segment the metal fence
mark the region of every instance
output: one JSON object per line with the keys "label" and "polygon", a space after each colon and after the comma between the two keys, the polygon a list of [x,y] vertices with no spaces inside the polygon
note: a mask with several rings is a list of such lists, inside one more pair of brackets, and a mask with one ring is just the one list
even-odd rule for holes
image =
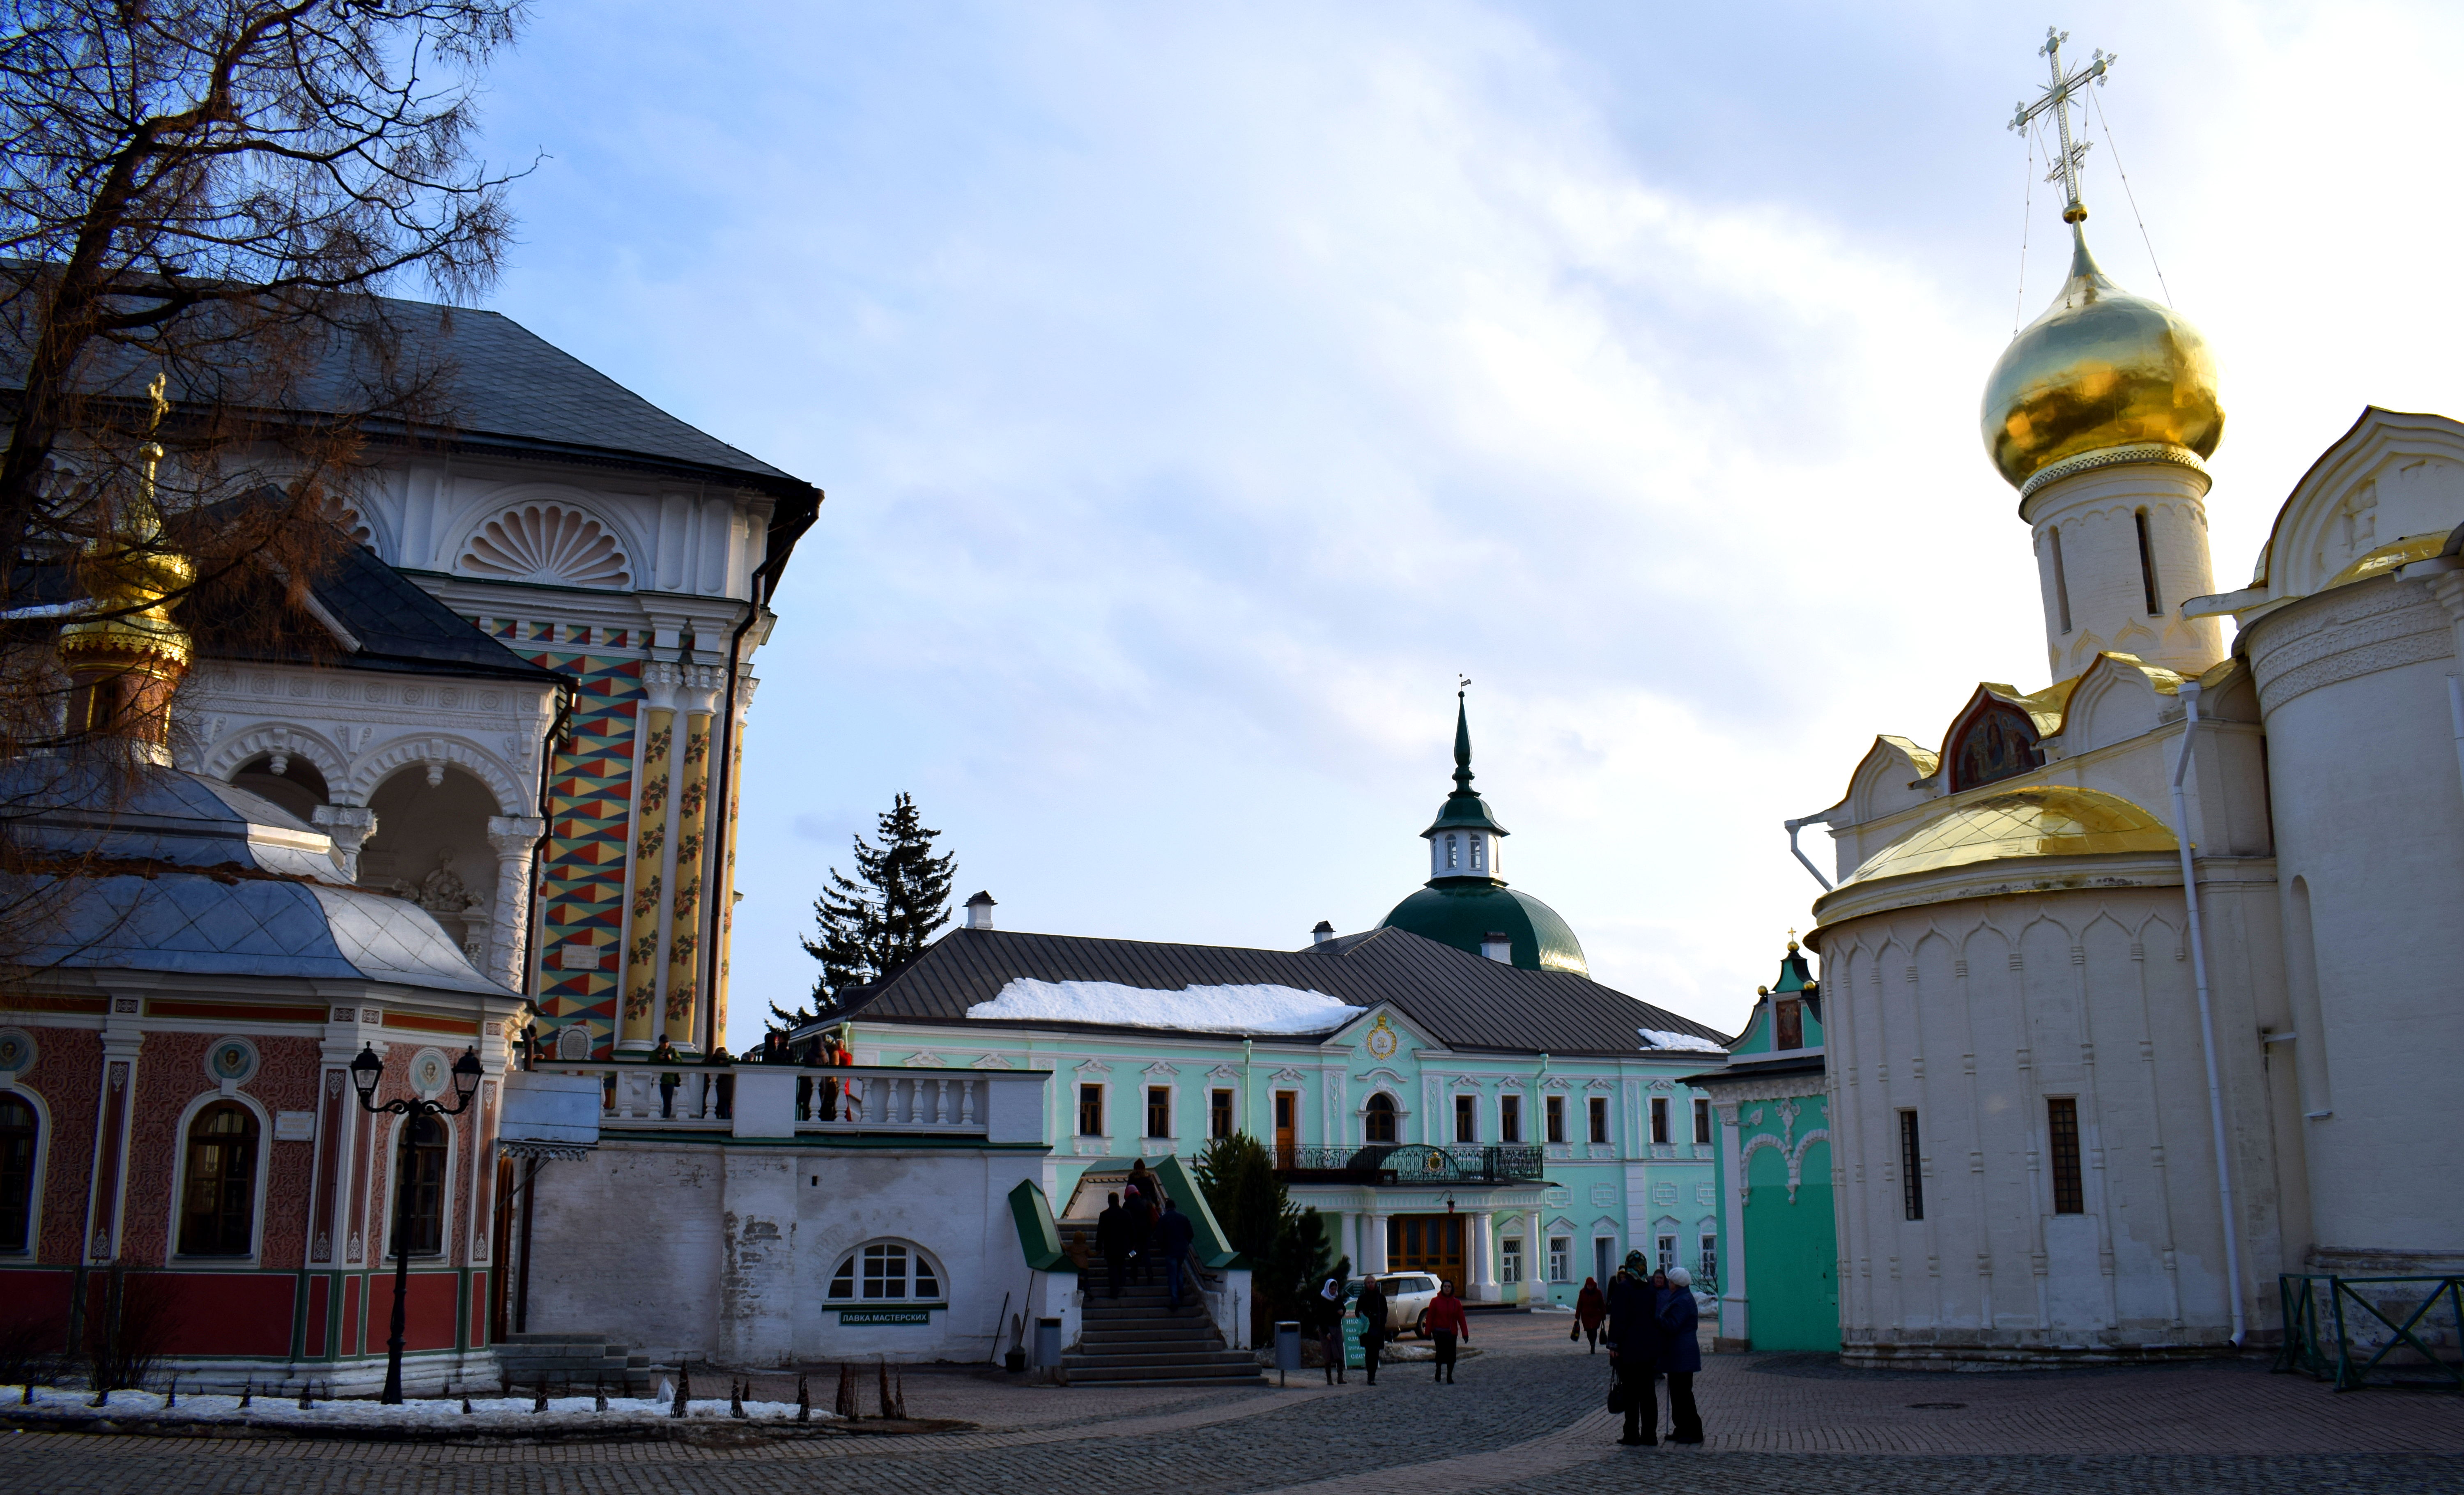
{"label": "metal fence", "polygon": [[2324,1274],[2280,1274],[2279,1290],[2285,1333],[2274,1371],[2305,1373],[2344,1392],[2374,1384],[2446,1386],[2464,1391],[2464,1279],[2454,1276],[2345,1277]]}

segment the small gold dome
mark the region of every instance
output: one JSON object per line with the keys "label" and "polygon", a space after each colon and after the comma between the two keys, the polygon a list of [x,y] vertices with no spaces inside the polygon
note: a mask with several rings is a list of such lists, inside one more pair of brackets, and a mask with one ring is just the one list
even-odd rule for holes
{"label": "small gold dome", "polygon": [[2017,488],[2047,467],[2089,452],[2140,444],[2181,449],[2206,458],[2219,444],[2223,425],[2213,359],[2200,332],[2167,306],[2122,292],[2102,274],[2074,225],[2075,252],[2069,277],[2051,308],[2012,341],[1990,376],[1982,406],[1983,433],[1989,453],[2005,479]]}

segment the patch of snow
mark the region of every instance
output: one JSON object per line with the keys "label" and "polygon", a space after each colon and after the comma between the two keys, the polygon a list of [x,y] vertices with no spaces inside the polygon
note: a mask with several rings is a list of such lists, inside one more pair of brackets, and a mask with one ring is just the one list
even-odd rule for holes
{"label": "patch of snow", "polygon": [[[563,1432],[661,1421],[671,1418],[671,1400],[610,1396],[606,1413],[598,1412],[594,1396],[550,1396],[545,1413],[536,1412],[533,1396],[474,1396],[466,1415],[461,1396],[411,1398],[395,1407],[365,1399],[319,1400],[307,1411],[297,1405],[296,1393],[258,1393],[245,1410],[233,1395],[180,1393],[176,1406],[167,1407],[163,1394],[129,1390],[113,1390],[104,1407],[95,1408],[92,1391],[35,1386],[27,1403],[25,1387],[0,1385],[0,1415],[17,1418],[109,1418],[116,1422],[186,1423],[201,1422],[341,1429],[417,1427],[442,1431],[452,1425],[510,1430],[518,1425]],[[745,1401],[746,1420],[776,1423],[796,1420],[796,1403]],[[691,1420],[733,1420],[727,1396],[693,1398],[686,1413]],[[834,1420],[837,1415],[816,1404],[811,1415],[814,1422]]]}
{"label": "patch of snow", "polygon": [[1642,1028],[1637,1030],[1647,1048],[1673,1049],[1725,1054],[1727,1050],[1717,1043],[1693,1034]]}
{"label": "patch of snow", "polygon": [[1331,1031],[1366,1011],[1322,993],[1277,985],[1195,985],[1172,992],[1096,981],[1045,982],[1023,978],[1010,980],[992,1000],[972,1005],[966,1015],[977,1020],[1054,1021],[1240,1034],[1291,1035]]}

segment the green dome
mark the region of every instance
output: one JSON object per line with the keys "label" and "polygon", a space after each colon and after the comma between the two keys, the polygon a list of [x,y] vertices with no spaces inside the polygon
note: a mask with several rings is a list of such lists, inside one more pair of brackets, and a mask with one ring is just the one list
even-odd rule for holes
{"label": "green dome", "polygon": [[1464,878],[1437,880],[1407,897],[1387,915],[1380,927],[1400,929],[1478,956],[1485,934],[1502,933],[1511,940],[1512,964],[1523,969],[1558,971],[1589,978],[1588,962],[1573,931],[1557,912],[1536,898],[1491,880]]}

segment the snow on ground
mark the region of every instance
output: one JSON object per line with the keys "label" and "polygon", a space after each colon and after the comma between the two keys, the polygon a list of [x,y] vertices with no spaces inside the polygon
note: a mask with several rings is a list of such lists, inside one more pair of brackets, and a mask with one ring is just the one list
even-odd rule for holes
{"label": "snow on ground", "polygon": [[1648,1047],[1720,1053],[1727,1053],[1726,1049],[1715,1042],[1693,1034],[1642,1028],[1637,1031]]}
{"label": "snow on ground", "polygon": [[[0,1417],[68,1419],[104,1417],[118,1422],[226,1422],[307,1429],[409,1428],[447,1432],[460,1425],[505,1433],[518,1427],[565,1433],[615,1426],[667,1421],[673,1412],[671,1401],[610,1396],[606,1413],[598,1412],[593,1396],[551,1396],[546,1413],[535,1413],[533,1396],[473,1397],[466,1416],[461,1398],[413,1398],[394,1407],[359,1399],[318,1401],[312,1409],[300,1409],[296,1395],[257,1394],[244,1410],[237,1396],[179,1393],[176,1406],[166,1407],[164,1394],[116,1389],[102,1408],[94,1408],[91,1391],[35,1386],[28,1404],[23,1386],[0,1386]],[[694,1397],[687,1409],[691,1421],[733,1421],[727,1397]],[[746,1401],[747,1420],[775,1423],[796,1419],[795,1403]],[[814,1422],[834,1420],[836,1415],[817,1405],[811,1413]]]}
{"label": "snow on ground", "polygon": [[1284,1035],[1323,1033],[1333,1029],[1366,1011],[1321,993],[1277,985],[1193,986],[1175,991],[1144,989],[1099,981],[1045,982],[1023,978],[1010,980],[992,1000],[970,1006],[969,1019],[1055,1021],[1241,1034]]}

